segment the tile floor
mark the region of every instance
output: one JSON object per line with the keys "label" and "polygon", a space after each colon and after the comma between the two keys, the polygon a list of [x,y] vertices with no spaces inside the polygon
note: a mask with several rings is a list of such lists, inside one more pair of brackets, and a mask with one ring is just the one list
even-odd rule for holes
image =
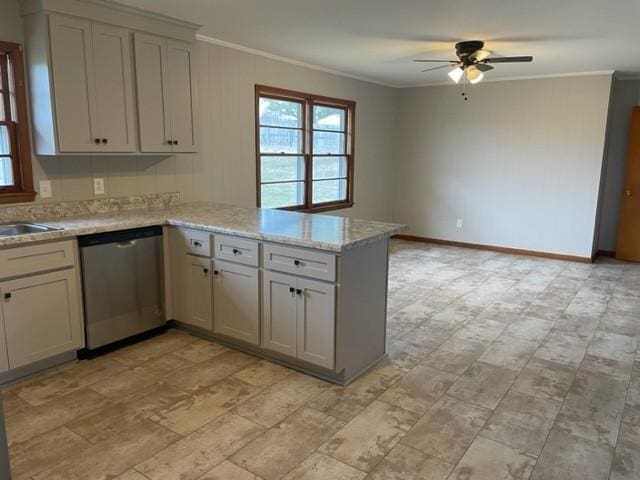
{"label": "tile floor", "polygon": [[59,480],[274,480],[278,479],[401,480],[569,480],[640,479],[640,266],[606,260],[590,265],[407,242],[393,241],[390,271],[388,358],[373,371],[344,389],[174,330],[162,336],[91,361],[84,361],[4,389],[4,397],[14,479]]}

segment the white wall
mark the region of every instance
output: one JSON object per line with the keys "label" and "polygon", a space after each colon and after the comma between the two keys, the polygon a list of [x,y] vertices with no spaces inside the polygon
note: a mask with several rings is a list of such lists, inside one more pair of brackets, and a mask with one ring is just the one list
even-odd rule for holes
{"label": "white wall", "polygon": [[[444,86],[407,89],[400,93],[398,147],[396,161],[394,220],[410,224],[413,234],[427,237],[587,257],[592,253],[611,81],[611,76],[603,75],[484,83],[468,88],[469,102],[462,101],[460,87]],[[463,218],[463,229],[456,228],[457,218]]]}
{"label": "white wall", "polygon": [[[397,90],[268,59],[200,41],[196,44],[198,64],[199,154],[168,156],[86,156],[33,157],[34,178],[37,190],[39,180],[51,179],[53,198],[36,201],[79,200],[93,198],[92,177],[104,177],[106,196],[120,196],[179,191],[184,201],[209,200],[255,206],[256,196],[254,102],[254,84],[259,83],[357,101],[355,179],[355,207],[341,211],[337,214],[384,220],[391,219],[391,178],[395,119],[397,104]],[[23,43],[22,25],[17,0],[0,0],[0,40]]]}
{"label": "white wall", "polygon": [[616,79],[614,83],[609,126],[609,139],[606,156],[606,171],[598,249],[606,251],[615,251],[616,247],[619,213],[623,195],[629,132],[632,107],[640,104],[640,80],[628,80]]}

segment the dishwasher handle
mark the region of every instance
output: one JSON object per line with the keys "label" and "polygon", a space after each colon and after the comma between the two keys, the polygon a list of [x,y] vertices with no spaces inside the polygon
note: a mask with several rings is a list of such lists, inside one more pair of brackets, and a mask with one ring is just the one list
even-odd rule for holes
{"label": "dishwasher handle", "polygon": [[137,244],[137,240],[128,240],[130,241],[125,241],[117,242],[116,245],[117,248],[129,248],[133,247]]}

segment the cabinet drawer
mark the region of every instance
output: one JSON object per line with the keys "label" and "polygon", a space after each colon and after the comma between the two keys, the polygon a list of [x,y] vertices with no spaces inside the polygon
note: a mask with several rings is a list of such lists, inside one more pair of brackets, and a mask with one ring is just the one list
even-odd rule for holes
{"label": "cabinet drawer", "polygon": [[237,237],[224,235],[215,235],[214,241],[215,249],[214,255],[216,259],[224,260],[254,266],[258,266],[259,262],[259,246],[258,242]]}
{"label": "cabinet drawer", "polygon": [[318,279],[333,282],[336,278],[336,259],[335,255],[285,246],[264,244],[264,267],[270,269]]}
{"label": "cabinet drawer", "polygon": [[211,257],[211,234],[203,231],[186,229],[179,229],[180,236],[182,237],[186,251],[191,254],[206,257]]}
{"label": "cabinet drawer", "polygon": [[0,277],[4,278],[69,267],[74,266],[75,262],[73,244],[72,240],[58,242],[24,246],[0,250]]}

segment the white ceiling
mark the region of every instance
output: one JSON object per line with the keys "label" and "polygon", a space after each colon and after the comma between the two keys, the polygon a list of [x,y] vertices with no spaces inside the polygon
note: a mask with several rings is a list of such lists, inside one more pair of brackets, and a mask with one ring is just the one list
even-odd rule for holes
{"label": "white ceiling", "polygon": [[499,55],[534,55],[532,64],[500,65],[486,76],[492,79],[614,70],[627,74],[640,74],[640,0],[288,0],[118,0],[122,3],[202,24],[201,35],[378,82],[396,86],[422,85],[447,81],[446,69],[425,74],[420,72],[425,67],[410,61],[415,58],[454,58],[454,43],[460,40],[485,39],[487,48]]}

